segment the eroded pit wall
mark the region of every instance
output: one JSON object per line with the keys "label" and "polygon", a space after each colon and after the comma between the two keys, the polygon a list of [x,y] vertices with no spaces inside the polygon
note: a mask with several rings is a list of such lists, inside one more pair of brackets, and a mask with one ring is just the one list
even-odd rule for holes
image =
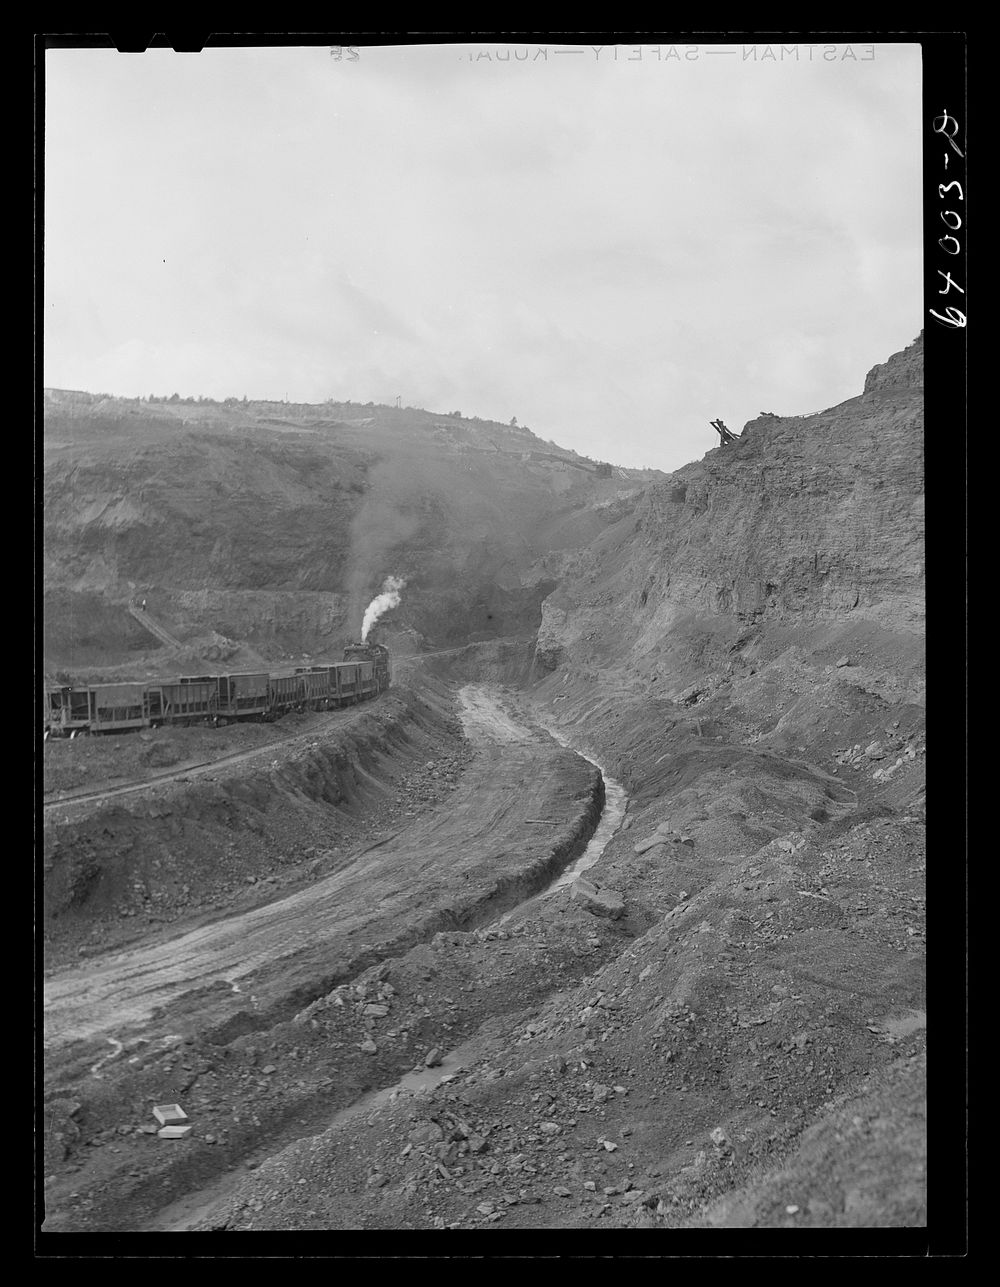
{"label": "eroded pit wall", "polygon": [[[548,885],[584,848],[600,817],[605,792],[599,770],[537,728],[514,718],[486,689],[468,685],[459,692],[464,734],[433,707],[447,692],[428,680],[427,700],[407,694],[389,725],[360,716],[330,752],[321,782],[310,781],[322,760],[317,742],[293,751],[262,777],[246,771],[238,784],[245,815],[255,809],[268,820],[260,847],[278,873],[294,859],[293,828],[305,818],[331,829],[338,809],[364,805],[366,834],[338,848],[334,861],[319,873],[313,861],[292,868],[287,889],[269,873],[263,894],[216,900],[206,913],[164,933],[138,922],[127,939],[128,908],[112,907],[119,919],[108,926],[98,919],[101,897],[143,887],[135,860],[127,873],[98,865],[95,889],[76,890],[77,922],[96,927],[100,960],[82,965],[47,951],[46,1038],[50,1050],[141,1031],[148,1039],[159,1024],[176,1025],[181,1014],[188,1029],[206,1032],[237,1021],[257,1027],[301,1006],[357,972],[446,930],[470,930],[487,923]],[[433,736],[416,738],[404,719],[430,707],[430,735],[437,735],[438,757],[424,761],[416,796],[397,771],[414,741],[421,758],[435,745]],[[97,835],[113,840],[120,818],[93,816],[89,835],[71,834],[78,850]],[[391,781],[389,807],[376,814],[364,787],[383,792]],[[466,763],[441,749],[441,733],[451,734],[444,747],[472,747]],[[179,800],[179,814],[197,813],[201,791]],[[163,838],[151,831],[136,848],[140,860]],[[74,917],[50,907],[50,922],[73,929]],[[146,885],[143,919],[154,901]],[[193,892],[202,898],[209,887],[204,879]],[[191,845],[180,843],[176,852],[189,857]]]}
{"label": "eroded pit wall", "polygon": [[402,675],[418,669],[424,673],[458,682],[478,682],[497,685],[525,686],[532,679],[536,636],[528,635],[474,643],[461,647],[394,659],[394,665]]}
{"label": "eroded pit wall", "polygon": [[280,880],[304,862],[319,864],[325,873],[336,868],[340,855],[351,849],[396,793],[395,783],[427,762],[461,750],[460,729],[443,689],[431,681],[420,690],[396,689],[383,697],[376,708],[359,710],[347,720],[279,747],[264,747],[252,757],[188,781],[175,779],[97,807],[71,804],[53,811],[44,828],[44,924],[47,941],[53,945],[99,921],[135,918],[136,931],[146,922],[168,921],[208,901],[243,891],[254,879]]}

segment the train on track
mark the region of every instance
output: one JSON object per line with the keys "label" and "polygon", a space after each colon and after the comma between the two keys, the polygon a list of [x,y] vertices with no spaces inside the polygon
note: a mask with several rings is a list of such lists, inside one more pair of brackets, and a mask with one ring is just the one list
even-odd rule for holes
{"label": "train on track", "polygon": [[238,721],[270,721],[292,711],[327,710],[374,698],[390,686],[391,674],[389,650],[383,644],[348,644],[342,662],[299,667],[292,673],[241,672],[222,675],[182,676],[172,680],[50,687],[45,692],[45,738],[124,732],[166,725],[208,724],[218,726]]}

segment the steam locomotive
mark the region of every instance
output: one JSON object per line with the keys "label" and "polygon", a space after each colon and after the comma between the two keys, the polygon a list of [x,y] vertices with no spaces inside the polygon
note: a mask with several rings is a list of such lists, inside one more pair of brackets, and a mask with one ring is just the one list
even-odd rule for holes
{"label": "steam locomotive", "polygon": [[184,726],[195,724],[223,725],[237,721],[271,721],[291,711],[334,709],[372,698],[387,690],[391,681],[389,650],[384,645],[364,643],[348,644],[343,661],[295,668],[294,673],[245,672],[221,675],[183,676],[173,680],[52,687],[45,692],[44,738],[120,732],[165,725]]}

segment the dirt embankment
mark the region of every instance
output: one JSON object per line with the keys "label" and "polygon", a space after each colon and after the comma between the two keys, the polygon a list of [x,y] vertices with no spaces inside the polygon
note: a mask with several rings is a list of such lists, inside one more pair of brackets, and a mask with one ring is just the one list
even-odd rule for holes
{"label": "dirt embankment", "polygon": [[[473,752],[448,798],[375,829],[312,887],[229,922],[188,924],[170,948],[195,989],[159,1001],[142,990],[171,984],[156,930],[126,951],[50,979],[54,1068],[47,1102],[50,1229],[405,1229],[923,1226],[927,1221],[924,1100],[924,737],[919,504],[920,353],[910,352],[873,373],[864,396],[814,418],[763,417],[736,446],[717,451],[603,527],[588,551],[564,561],[533,652],[495,642],[426,663],[479,687],[466,692],[461,719]],[[541,733],[544,722],[606,767],[630,793],[624,821],[584,880],[521,903],[579,846],[597,804],[593,771]],[[184,1141],[147,1137],[150,1104],[182,1101],[194,1127]],[[297,792],[277,775],[264,794],[280,801],[272,839],[291,834]],[[394,757],[356,785],[368,817]],[[485,692],[483,682],[517,684],[519,692]],[[124,1027],[113,1021],[125,989]]]}
{"label": "dirt embankment", "polygon": [[[443,692],[426,688],[423,696],[397,688],[372,705],[297,722],[305,731],[278,745],[241,736],[236,744],[251,747],[238,761],[224,762],[100,802],[62,802],[46,809],[44,922],[48,965],[131,939],[157,926],[174,924],[197,914],[221,914],[338,869],[358,844],[389,833],[388,829],[453,787],[469,753]],[[74,742],[58,749],[70,757],[90,758],[91,744]],[[227,753],[235,742],[226,729],[213,749]],[[214,730],[200,731],[198,745],[208,751]],[[130,744],[140,754],[148,745],[133,737]]]}
{"label": "dirt embankment", "polygon": [[[460,1015],[415,991],[405,1023],[375,1024],[380,1011],[348,1010],[339,1024],[293,1021],[299,1011],[374,965],[422,948],[418,944],[492,922],[557,876],[585,844],[599,817],[603,789],[597,770],[474,690],[463,690],[462,729],[470,752],[446,797],[406,811],[373,842],[352,849],[323,874],[299,875],[299,888],[251,909],[204,917],[184,933],[145,932],[128,949],[52,973],[46,984],[46,1035],[50,1112],[47,1162],[50,1170],[48,1228],[137,1228],[163,1201],[261,1147],[271,1147],[335,1105],[347,1105],[368,1086],[393,1082],[431,1042],[443,1045],[460,1025],[475,1027],[485,1015],[480,1006]],[[444,691],[429,680],[422,694],[394,694],[396,712],[366,712],[340,734],[351,745],[295,751],[256,788],[244,765],[229,794],[230,817],[251,817],[268,799],[275,827],[289,828],[288,794],[327,811],[359,810],[391,782],[395,759],[405,762],[421,718],[453,747],[457,729],[445,719]],[[207,1150],[151,1151],[142,1127],[152,1103],[187,1095],[201,1078],[197,1100]],[[296,1061],[294,1083],[250,1074],[242,1050],[269,1048]],[[201,788],[188,786],[174,804],[184,816],[199,819],[198,834],[211,826]],[[321,775],[321,764],[353,773],[350,783]],[[95,902],[104,871],[77,913]],[[520,992],[504,998],[499,1008],[524,1003]],[[103,834],[108,818],[91,819],[94,834]],[[371,749],[372,722],[381,729],[379,747]],[[156,843],[151,829],[142,842],[141,854]],[[190,851],[183,830],[172,848]],[[77,830],[67,855],[80,848],[82,832]]]}
{"label": "dirt embankment", "polygon": [[[886,434],[877,433],[886,407],[850,403],[802,448],[815,458],[767,484],[759,471],[765,439],[777,473],[806,426],[769,422],[734,455],[718,458],[691,493],[678,487],[676,522],[653,512],[610,527],[546,603],[534,667],[525,671],[540,712],[626,784],[631,797],[625,824],[587,878],[622,916],[604,919],[582,898],[562,892],[515,913],[505,925],[512,940],[440,939],[425,963],[400,961],[389,1013],[404,1016],[416,985],[431,1008],[455,1003],[460,981],[474,977],[478,996],[503,996],[522,985],[525,961],[534,985],[520,1014],[499,1013],[437,1086],[399,1095],[286,1150],[201,1212],[201,1227],[233,1231],[298,1228],[680,1227],[734,1223],[768,1227],[919,1225],[926,1223],[924,1086],[924,777],[923,644],[918,607],[919,489],[911,444],[919,426],[919,393],[905,387],[891,403]],[[769,496],[803,499],[798,536],[786,540]],[[807,560],[798,548],[809,530],[828,532],[831,558]],[[747,565],[732,583],[717,580],[736,547]],[[870,454],[864,469],[849,459],[862,440]],[[770,577],[766,562],[777,551],[787,562]],[[876,548],[892,563],[891,575],[878,571]],[[484,650],[484,674],[498,664],[495,650]],[[371,993],[349,999],[363,1010]]]}
{"label": "dirt embankment", "polygon": [[533,633],[529,635],[471,644],[430,654],[403,658],[394,663],[401,673],[411,673],[415,670],[423,674],[434,675],[452,682],[464,681],[495,686],[521,688],[531,681],[535,667],[534,657],[536,637]]}
{"label": "dirt embankment", "polygon": [[[498,932],[447,935],[315,1003],[302,1017],[309,1029],[338,1039],[374,1007],[394,1029],[409,1022],[417,999],[456,1022],[448,1035],[461,1052],[424,1088],[408,1085],[273,1155],[250,1175],[173,1211],[174,1227],[228,1230],[353,1228],[756,1227],[922,1225],[925,1221],[923,917],[924,832],[920,754],[901,765],[890,802],[873,776],[883,761],[870,758],[841,776],[809,756],[789,757],[747,742],[717,702],[699,730],[682,706],[633,695],[596,698],[592,684],[571,679],[536,696],[631,785],[628,816],[587,879],[624,904],[621,916],[612,917],[565,889],[515,911]],[[468,1019],[495,1014],[470,1042]],[[878,711],[892,733],[902,708]]]}
{"label": "dirt embankment", "polygon": [[353,711],[331,713],[291,714],[274,723],[235,723],[225,726],[164,727],[118,736],[96,736],[84,741],[56,738],[42,744],[43,800],[49,811],[71,796],[74,800],[81,796],[93,797],[159,778],[174,777],[194,768],[208,765],[229,756],[240,756],[314,731],[325,735],[338,722],[351,717]]}

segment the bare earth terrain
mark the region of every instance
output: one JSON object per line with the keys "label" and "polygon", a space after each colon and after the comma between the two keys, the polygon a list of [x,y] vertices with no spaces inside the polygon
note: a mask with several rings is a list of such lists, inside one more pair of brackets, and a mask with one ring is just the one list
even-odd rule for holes
{"label": "bare earth terrain", "polygon": [[[391,690],[365,706],[263,726],[177,730],[44,746],[44,1232],[206,1235],[356,1231],[635,1231],[637,1253],[661,1255],[673,1229],[921,1230],[928,1224],[925,965],[926,757],[922,583],[922,347],[919,341],[870,373],[862,396],[810,418],[761,417],[736,441],[668,478],[583,480],[580,464],[543,464],[529,545],[516,558],[513,528],[505,529],[502,559],[463,563],[467,589],[484,596],[455,637],[442,625],[469,518],[442,517],[435,572],[385,627],[395,666]],[[218,603],[253,616],[256,594],[271,596],[252,631],[219,630],[245,656],[317,654],[330,627],[307,588],[286,636],[267,635],[277,589],[227,587]],[[211,589],[185,619],[181,573],[161,591],[175,634],[210,649]],[[107,510],[82,522],[101,553],[106,598],[141,578],[106,533]],[[451,435],[432,417],[424,428],[463,470],[481,449],[478,426]],[[152,1106],[178,1102],[193,1128],[184,1139],[159,1139]],[[85,434],[96,479],[103,438],[59,421],[60,459]],[[372,467],[349,436],[331,488]],[[137,653],[136,675],[163,669],[162,649]],[[293,429],[279,452],[282,469],[297,469]],[[62,566],[68,604],[89,591]],[[545,518],[544,482],[567,506]],[[285,535],[309,545],[308,524]],[[265,434],[249,421],[225,432]],[[189,424],[184,451],[202,451]]]}
{"label": "bare earth terrain", "polygon": [[[166,1027],[186,1016],[182,996],[222,982],[241,994],[244,981],[253,976],[256,1004],[273,989],[287,990],[290,980],[309,970],[321,975],[326,961],[366,939],[389,944],[426,932],[444,913],[460,918],[459,900],[485,905],[496,915],[509,884],[531,878],[525,864],[537,841],[523,824],[526,816],[543,815],[555,828],[578,821],[571,807],[580,795],[597,792],[596,776],[544,737],[515,722],[482,690],[463,688],[459,694],[465,732],[478,752],[441,808],[417,817],[397,835],[348,857],[338,871],[284,898],[155,944],[138,947],[49,979],[46,991],[46,1039],[51,1050],[100,1035],[155,1034],[154,1013]],[[264,979],[278,975],[270,987]]]}

